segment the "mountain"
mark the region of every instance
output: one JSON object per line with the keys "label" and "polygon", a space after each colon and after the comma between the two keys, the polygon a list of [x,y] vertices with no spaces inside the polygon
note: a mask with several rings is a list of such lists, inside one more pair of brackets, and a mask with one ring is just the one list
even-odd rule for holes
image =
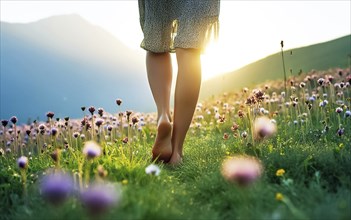
{"label": "mountain", "polygon": [[46,120],[46,112],[51,111],[55,112],[55,117],[79,117],[83,115],[80,108],[84,106],[102,107],[109,112],[117,112],[117,107],[115,100],[120,97],[123,101],[120,111],[129,109],[147,112],[154,111],[154,104],[146,76],[143,51],[132,51],[111,34],[103,29],[88,22],[78,15],[71,14],[51,17],[34,22],[25,24],[1,22],[1,65],[0,83],[1,87],[0,106],[0,119],[8,119],[15,114],[24,124],[29,118]]}
{"label": "mountain", "polygon": [[[337,39],[326,42],[295,49],[284,51],[284,57],[287,77],[291,76],[290,69],[293,75],[297,75],[300,71],[307,72],[313,69],[318,70],[324,70],[336,67],[344,68],[351,64],[351,34]],[[244,87],[249,87],[265,81],[277,79],[284,79],[284,73],[281,52],[274,54],[245,66],[235,71],[224,74],[203,82],[200,97],[200,99],[205,99],[211,96],[226,92],[238,90]]]}

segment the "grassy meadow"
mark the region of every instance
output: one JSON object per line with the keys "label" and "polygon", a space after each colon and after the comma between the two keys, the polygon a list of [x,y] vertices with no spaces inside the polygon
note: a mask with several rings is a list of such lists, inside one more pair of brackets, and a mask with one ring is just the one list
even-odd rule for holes
{"label": "grassy meadow", "polygon": [[[54,112],[46,112],[48,120],[44,122],[35,121],[25,125],[15,119],[2,119],[1,131],[0,182],[0,219],[183,219],[351,219],[351,156],[350,69],[330,69],[323,71],[314,71],[290,78],[285,92],[284,81],[272,81],[239,91],[216,96],[198,104],[185,142],[183,163],[177,167],[151,161],[151,150],[156,130],[156,115],[130,111],[122,107],[127,100],[116,100],[116,113],[107,113],[101,108],[90,106],[82,107],[82,119],[56,118]],[[225,168],[224,162],[234,160],[238,158],[250,158],[258,164],[256,172],[247,174],[251,169],[235,164]],[[255,124],[259,118],[269,119],[262,124]],[[275,129],[268,131],[267,125]]]}

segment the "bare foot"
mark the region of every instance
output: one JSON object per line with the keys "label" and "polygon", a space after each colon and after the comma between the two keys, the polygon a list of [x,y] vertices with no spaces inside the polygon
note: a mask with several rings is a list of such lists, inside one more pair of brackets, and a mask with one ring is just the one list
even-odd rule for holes
{"label": "bare foot", "polygon": [[175,166],[180,165],[182,162],[182,157],[179,153],[175,152],[174,152],[171,157],[169,162],[168,163]]}
{"label": "bare foot", "polygon": [[162,116],[159,119],[158,126],[158,130],[155,142],[152,151],[153,160],[157,159],[159,161],[168,162],[170,159],[172,155],[172,146],[171,142],[172,126],[168,117]]}

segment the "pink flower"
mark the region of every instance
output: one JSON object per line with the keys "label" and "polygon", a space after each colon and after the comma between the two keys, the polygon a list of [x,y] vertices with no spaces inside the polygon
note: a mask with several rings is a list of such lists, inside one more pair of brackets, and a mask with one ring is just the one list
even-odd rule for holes
{"label": "pink flower", "polygon": [[247,186],[251,184],[257,180],[261,175],[263,169],[261,164],[260,161],[255,158],[246,156],[235,156],[237,157],[230,158],[225,160],[222,165],[222,169],[221,172],[224,178],[228,181],[234,183],[236,183],[241,186]]}
{"label": "pink flower", "polygon": [[278,126],[274,123],[267,117],[258,117],[254,122],[254,133],[256,138],[259,139],[272,136],[275,132],[276,134],[277,127]]}

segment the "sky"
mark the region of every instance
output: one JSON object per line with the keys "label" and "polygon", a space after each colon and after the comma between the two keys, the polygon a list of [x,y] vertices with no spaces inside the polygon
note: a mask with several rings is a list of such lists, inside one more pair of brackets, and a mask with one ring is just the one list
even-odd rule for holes
{"label": "sky", "polygon": [[[250,0],[221,0],[220,17],[220,31],[218,41],[210,44],[206,52],[202,57],[203,79],[207,79],[222,73],[229,72],[269,55],[280,51],[280,43],[283,39],[285,50],[327,41],[346,35],[351,34],[351,0],[325,0],[321,1],[313,0],[278,1]],[[54,15],[73,14],[78,14],[93,24],[98,25],[110,32],[130,48],[138,51],[142,50],[139,46],[143,37],[139,22],[138,2],[134,0],[124,1],[120,0],[100,1],[71,1],[67,0],[55,1],[34,1],[0,0],[0,20],[8,22],[21,23],[31,22]]]}

